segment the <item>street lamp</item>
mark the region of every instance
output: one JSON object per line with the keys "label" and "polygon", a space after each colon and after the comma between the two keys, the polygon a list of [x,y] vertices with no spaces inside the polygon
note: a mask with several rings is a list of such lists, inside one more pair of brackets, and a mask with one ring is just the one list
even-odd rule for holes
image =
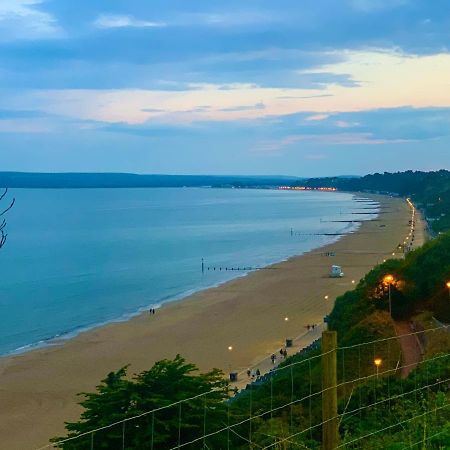
{"label": "street lamp", "polygon": [[379,367],[380,367],[382,363],[382,359],[381,358],[377,358],[375,359],[374,360],[374,364],[376,367],[376,371],[377,377],[378,379],[379,371]]}
{"label": "street lamp", "polygon": [[450,282],[449,280],[446,284],[446,287],[448,288],[449,296],[449,300],[450,298]]}
{"label": "street lamp", "polygon": [[386,275],[383,280],[384,283],[388,285],[389,299],[389,312],[392,318],[392,312],[391,293],[391,286],[394,281],[394,277],[391,275]]}

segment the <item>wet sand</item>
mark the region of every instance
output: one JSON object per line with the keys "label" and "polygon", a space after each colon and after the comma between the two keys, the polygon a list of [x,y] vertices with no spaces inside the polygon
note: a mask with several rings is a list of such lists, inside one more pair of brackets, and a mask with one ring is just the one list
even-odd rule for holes
{"label": "wet sand", "polygon": [[[77,405],[77,392],[91,391],[108,372],[131,363],[130,373],[150,368],[155,361],[173,357],[178,353],[205,371],[214,367],[241,372],[265,359],[284,344],[285,338],[304,335],[306,324],[320,324],[330,311],[337,296],[352,288],[352,280],[357,281],[375,265],[390,257],[398,244],[403,241],[409,230],[410,209],[404,200],[370,195],[382,204],[383,208],[378,220],[363,223],[358,233],[345,236],[337,242],[273,266],[274,270],[261,270],[164,306],[153,315],[144,314],[127,322],[108,325],[85,333],[60,345],[39,349],[20,355],[0,359],[0,431],[1,447],[10,450],[34,449],[47,444],[50,437],[64,434],[64,421],[73,421],[79,417],[80,409]],[[341,279],[328,278],[331,264],[341,265],[346,275]],[[424,238],[423,223],[418,217],[415,245],[420,245]],[[324,255],[329,251],[336,252],[334,257]],[[306,346],[308,340],[303,337],[302,341]]]}

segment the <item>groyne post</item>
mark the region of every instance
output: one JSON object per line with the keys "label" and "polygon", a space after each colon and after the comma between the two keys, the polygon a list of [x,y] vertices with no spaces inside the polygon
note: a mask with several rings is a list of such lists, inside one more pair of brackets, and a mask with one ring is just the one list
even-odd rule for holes
{"label": "groyne post", "polygon": [[338,445],[339,440],[338,425],[337,396],[337,333],[334,331],[324,331],[322,334],[322,355],[321,359],[322,365],[322,423],[322,450],[334,450]]}

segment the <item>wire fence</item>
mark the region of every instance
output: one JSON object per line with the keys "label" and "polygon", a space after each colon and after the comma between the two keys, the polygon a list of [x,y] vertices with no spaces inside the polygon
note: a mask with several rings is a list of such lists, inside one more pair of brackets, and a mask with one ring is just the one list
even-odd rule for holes
{"label": "wire fence", "polygon": [[[219,390],[204,392],[125,418],[126,410],[118,411],[118,420],[80,434],[75,434],[37,449],[84,449],[88,450],[101,449],[123,450],[140,449],[161,450],[190,449],[294,449],[298,448],[319,449],[322,444],[322,432],[327,423],[336,423],[340,437],[339,442],[331,448],[355,449],[360,448],[377,449],[386,448],[396,435],[405,446],[396,448],[417,448],[426,442],[429,448],[443,448],[450,432],[444,425],[450,422],[450,352],[437,350],[420,352],[442,340],[442,332],[447,336],[448,326],[444,326],[426,330],[416,331],[399,336],[340,346],[330,350],[316,347],[275,368],[236,394]],[[331,355],[336,357],[336,382],[330,386],[323,385],[323,359]],[[333,417],[323,420],[323,400],[326,392],[336,392],[339,407]],[[412,355],[405,355],[404,341],[411,345],[416,342],[417,346],[409,350]]]}

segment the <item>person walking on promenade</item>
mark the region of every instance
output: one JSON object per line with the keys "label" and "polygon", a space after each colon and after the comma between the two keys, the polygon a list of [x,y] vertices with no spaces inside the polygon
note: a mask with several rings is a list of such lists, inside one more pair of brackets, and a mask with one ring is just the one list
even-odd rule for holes
{"label": "person walking on promenade", "polygon": [[276,359],[276,355],[274,354],[272,354],[271,357],[272,364],[275,364]]}
{"label": "person walking on promenade", "polygon": [[260,368],[257,368],[256,373],[257,380],[261,375],[261,373],[259,369]]}
{"label": "person walking on promenade", "polygon": [[251,376],[251,370],[249,369],[248,368],[246,372],[248,377],[249,379]]}

